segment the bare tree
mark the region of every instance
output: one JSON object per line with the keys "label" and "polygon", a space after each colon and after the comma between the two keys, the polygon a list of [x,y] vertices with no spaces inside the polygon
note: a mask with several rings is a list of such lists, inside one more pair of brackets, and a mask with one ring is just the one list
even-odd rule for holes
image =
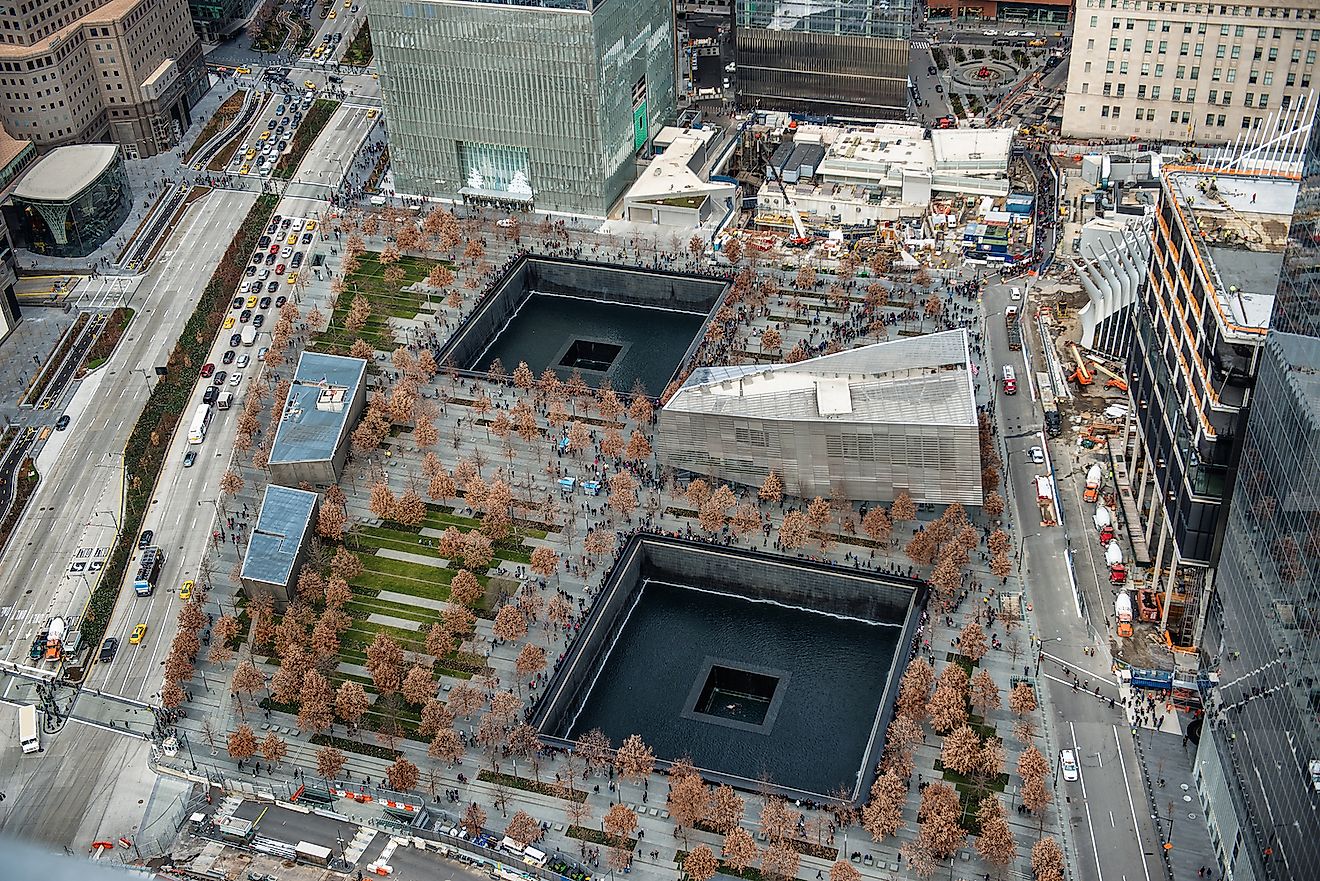
{"label": "bare tree", "polygon": [[327,782],[338,777],[346,764],[346,758],[342,752],[333,746],[324,746],[317,751],[316,755],[317,771]]}
{"label": "bare tree", "polygon": [[735,826],[726,833],[722,848],[724,864],[740,875],[750,865],[758,859],[760,852],[751,834],[740,826]]}
{"label": "bare tree", "polygon": [[693,881],[709,881],[716,873],[718,869],[718,863],[713,853],[709,847],[703,844],[688,852],[682,863],[683,872]]}
{"label": "bare tree", "polygon": [[257,752],[257,741],[251,728],[245,723],[240,723],[234,731],[230,733],[227,739],[227,750],[229,755],[236,760],[244,760],[249,758]]}
{"label": "bare tree", "polygon": [[624,740],[616,754],[615,761],[621,777],[641,783],[647,779],[654,769],[655,763],[655,756],[651,748],[644,743],[639,735],[633,734]]}

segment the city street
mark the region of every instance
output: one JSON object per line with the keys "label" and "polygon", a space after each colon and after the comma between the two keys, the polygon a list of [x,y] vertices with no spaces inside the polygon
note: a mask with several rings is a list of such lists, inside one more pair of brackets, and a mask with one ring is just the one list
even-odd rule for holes
{"label": "city street", "polygon": [[[1079,478],[1071,449],[1063,444],[1047,444],[1038,395],[1020,380],[1017,395],[997,395],[996,416],[1004,443],[1013,504],[1023,548],[1021,564],[1039,650],[1046,659],[1031,672],[1043,685],[1051,727],[1049,737],[1057,770],[1058,749],[1076,749],[1082,777],[1076,784],[1055,779],[1072,827],[1077,868],[1083,878],[1104,881],[1115,878],[1148,879],[1164,870],[1150,843],[1159,840],[1145,807],[1146,801],[1127,716],[1121,706],[1110,708],[1109,699],[1120,695],[1111,674],[1108,641],[1093,630],[1083,615],[1073,585],[1074,577],[1093,618],[1103,618],[1112,607],[1107,582],[1102,587],[1088,546],[1093,543],[1088,522],[1080,520],[1080,504],[1075,502]],[[1018,307],[1027,306],[1025,284],[988,285],[984,298],[988,348],[992,365],[1014,365],[1019,377],[1033,376],[1040,368],[1036,335],[1023,326],[1024,348],[1020,353],[1008,350],[1004,314],[1013,287],[1025,293]],[[1063,516],[1058,526],[1041,526],[1033,480],[1038,474],[1049,474],[1052,467]],[[1028,451],[1035,446],[1050,448],[1046,465],[1033,465]],[[1069,668],[1090,684],[1090,692],[1074,689],[1064,670]],[[1076,549],[1080,559],[1074,576],[1067,561]],[[1137,841],[1148,842],[1145,850],[1131,846]]]}

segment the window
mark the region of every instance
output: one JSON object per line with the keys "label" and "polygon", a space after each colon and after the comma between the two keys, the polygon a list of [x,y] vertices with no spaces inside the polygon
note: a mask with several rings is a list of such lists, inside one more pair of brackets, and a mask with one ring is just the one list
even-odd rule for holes
{"label": "window", "polygon": [[1242,129],[1250,129],[1251,125],[1251,116],[1244,116],[1242,119]]}
{"label": "window", "polygon": [[1151,87],[1151,100],[1159,100],[1160,96],[1161,88],[1158,84]]}
{"label": "window", "polygon": [[1142,62],[1140,70],[1142,76],[1148,76],[1150,73],[1151,67],[1148,62]]}
{"label": "window", "polygon": [[1245,96],[1244,103],[1244,107],[1252,107],[1254,103],[1255,95],[1251,92],[1247,92]]}
{"label": "window", "polygon": [[1187,42],[1181,42],[1179,56],[1185,56],[1189,54],[1190,44]]}
{"label": "window", "polygon": [[1120,109],[1121,109],[1119,105],[1113,105],[1111,108],[1111,118],[1118,119],[1120,115]]}
{"label": "window", "polygon": [[1235,45],[1231,47],[1230,57],[1233,59],[1239,59],[1241,56],[1241,45]]}
{"label": "window", "polygon": [[1218,114],[1216,117],[1216,126],[1221,127],[1225,126],[1226,122],[1226,116],[1223,114]]}
{"label": "window", "polygon": [[1216,58],[1224,58],[1226,54],[1226,46],[1222,44],[1216,47]]}
{"label": "window", "polygon": [[1114,73],[1115,69],[1115,61],[1109,60],[1106,64],[1106,73],[1110,74]]}
{"label": "window", "polygon": [[1248,81],[1250,84],[1254,84],[1258,82],[1259,76],[1259,71],[1255,69],[1249,70],[1249,76]]}
{"label": "window", "polygon": [[1184,79],[1186,75],[1186,67],[1182,65],[1178,65],[1175,74],[1175,78],[1180,79]]}
{"label": "window", "polygon": [[1129,62],[1125,61],[1122,61],[1119,66],[1119,72],[1121,75],[1125,75],[1129,73]]}
{"label": "window", "polygon": [[1186,97],[1187,102],[1191,103],[1195,101],[1196,97],[1196,89],[1191,88],[1187,90]]}
{"label": "window", "polygon": [[1266,71],[1263,75],[1263,85],[1273,85],[1273,71]]}
{"label": "window", "polygon": [[1084,64],[1084,72],[1088,73],[1091,72],[1092,66],[1092,62],[1087,60]]}
{"label": "window", "polygon": [[1144,118],[1144,112],[1143,108],[1137,108],[1135,113],[1135,117],[1137,121],[1142,121]]}
{"label": "window", "polygon": [[1176,102],[1182,100],[1182,88],[1174,88],[1172,95],[1172,100]]}
{"label": "window", "polygon": [[1208,100],[1212,104],[1216,102],[1218,97],[1218,90],[1210,89],[1209,94]]}
{"label": "window", "polygon": [[1164,64],[1155,64],[1155,75],[1157,78],[1163,76],[1164,72]]}
{"label": "window", "polygon": [[1170,123],[1178,123],[1179,114],[1177,111],[1172,111],[1170,115]]}
{"label": "window", "polygon": [[1111,95],[1112,89],[1112,84],[1106,80],[1103,85],[1102,95],[1107,96]]}
{"label": "window", "polygon": [[1142,50],[1146,53],[1152,53],[1154,44],[1152,40],[1146,40],[1144,44],[1144,49]]}
{"label": "window", "polygon": [[1267,60],[1272,62],[1277,61],[1278,57],[1278,47],[1271,47],[1268,52]]}
{"label": "window", "polygon": [[1269,97],[1267,93],[1263,93],[1259,96],[1258,107],[1262,109],[1266,109],[1268,105]]}
{"label": "window", "polygon": [[1215,114],[1211,113],[1206,115],[1205,125],[1210,126],[1214,125]]}
{"label": "window", "polygon": [[1139,99],[1143,99],[1146,97],[1147,87],[1145,84],[1138,84],[1137,96]]}
{"label": "window", "polygon": [[1112,52],[1118,49],[1118,38],[1116,37],[1111,39],[1109,44],[1109,48]]}
{"label": "window", "polygon": [[1102,105],[1101,114],[1102,118],[1109,118],[1109,105]]}
{"label": "window", "polygon": [[1168,42],[1162,40],[1159,44],[1158,51],[1160,54],[1164,54],[1167,52]]}
{"label": "window", "polygon": [[1117,83],[1117,93],[1116,93],[1118,97],[1123,97],[1125,93],[1125,83]]}
{"label": "window", "polygon": [[1133,40],[1129,38],[1123,40],[1123,45],[1122,50],[1125,52],[1131,52]]}
{"label": "window", "polygon": [[1231,91],[1225,91],[1222,96],[1222,104],[1227,105],[1231,103],[1233,94]]}

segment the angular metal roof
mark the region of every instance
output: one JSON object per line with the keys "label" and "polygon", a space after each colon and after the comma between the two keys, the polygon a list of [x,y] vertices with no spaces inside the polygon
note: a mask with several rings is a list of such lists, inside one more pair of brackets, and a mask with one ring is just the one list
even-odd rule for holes
{"label": "angular metal roof", "polygon": [[316,493],[269,484],[266,489],[243,563],[241,578],[273,584],[288,585],[302,539],[308,527],[317,499]]}
{"label": "angular metal roof", "polygon": [[282,413],[269,458],[270,465],[331,460],[347,425],[350,410],[358,387],[364,380],[366,360],[311,352],[304,352],[301,356]]}
{"label": "angular metal roof", "polygon": [[961,329],[879,343],[792,364],[715,367],[695,369],[664,410],[718,414],[795,421],[843,420],[852,422],[937,424],[955,426],[976,426],[977,417],[966,330]]}

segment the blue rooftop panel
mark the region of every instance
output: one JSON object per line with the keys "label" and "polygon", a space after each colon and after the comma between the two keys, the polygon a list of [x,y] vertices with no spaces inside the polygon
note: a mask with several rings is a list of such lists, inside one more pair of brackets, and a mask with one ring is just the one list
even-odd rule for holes
{"label": "blue rooftop panel", "polygon": [[327,461],[332,458],[341,437],[345,431],[350,409],[358,387],[364,380],[366,360],[309,352],[304,352],[301,357],[288,395],[285,400],[281,418],[269,458],[269,464]]}
{"label": "blue rooftop panel", "polygon": [[242,578],[273,584],[288,584],[301,541],[310,521],[317,499],[316,493],[271,484],[267,487],[249,543],[241,574]]}

